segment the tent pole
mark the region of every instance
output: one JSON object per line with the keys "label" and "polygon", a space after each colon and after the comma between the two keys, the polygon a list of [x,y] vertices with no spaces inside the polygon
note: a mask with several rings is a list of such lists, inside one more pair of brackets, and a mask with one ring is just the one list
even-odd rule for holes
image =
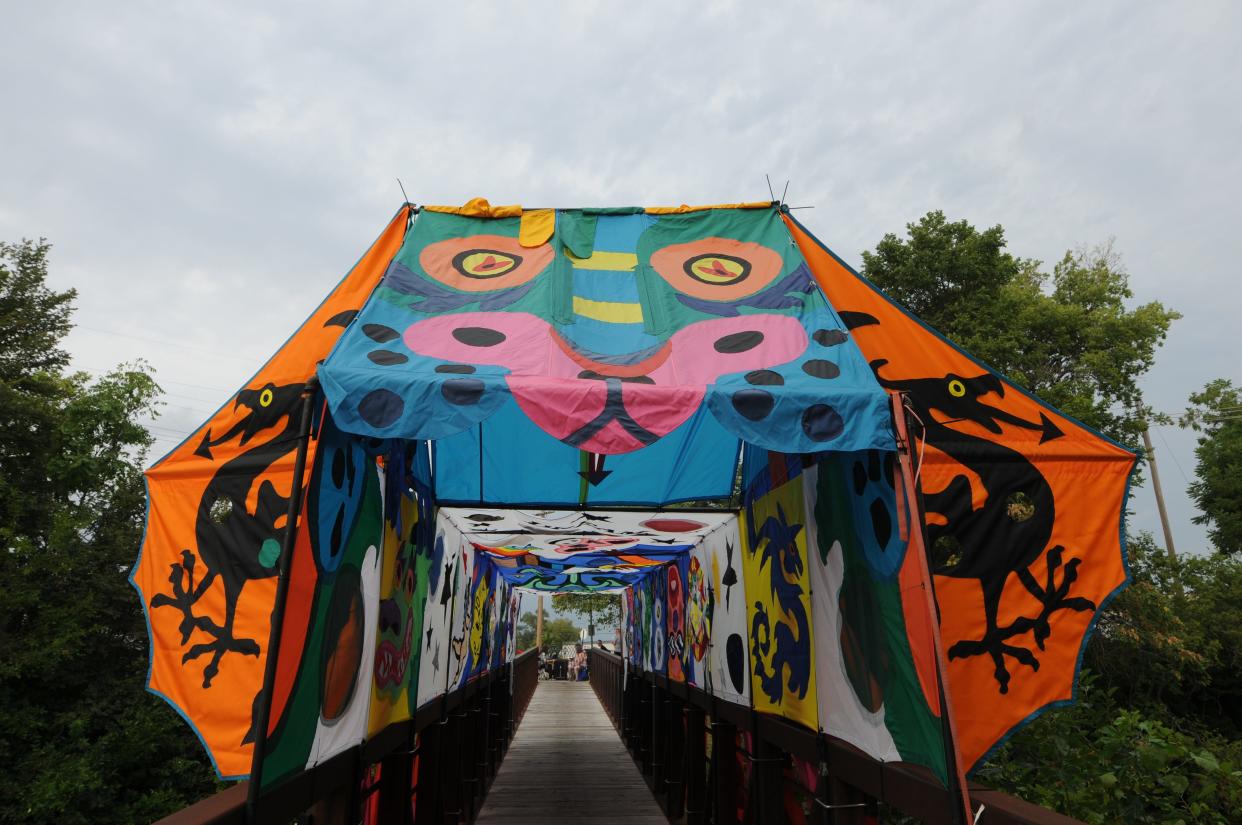
{"label": "tent pole", "polygon": [[279,560],[277,586],[271,617],[264,677],[253,724],[255,742],[246,805],[246,822],[256,822],[256,809],[262,785],[262,765],[266,754],[267,736],[280,639],[290,578],[291,560],[295,545],[302,500],[302,489],[311,430],[315,398],[318,388],[318,380],[313,374],[304,386],[301,397],[301,416],[298,429],[296,453],[281,553]]}
{"label": "tent pole", "polygon": [[914,472],[910,464],[913,451],[909,431],[903,393],[892,393],[894,420],[897,432],[897,452],[901,467],[901,476],[910,515],[911,549],[916,552],[927,600],[927,607],[933,630],[932,639],[935,657],[938,693],[946,769],[951,799],[956,796],[960,804],[952,805],[955,821],[962,825],[972,822],[971,803],[956,741],[956,729],[947,684],[947,669],[940,632],[940,613],[931,574],[930,551],[926,538],[926,522],[922,504],[921,485],[916,486]]}

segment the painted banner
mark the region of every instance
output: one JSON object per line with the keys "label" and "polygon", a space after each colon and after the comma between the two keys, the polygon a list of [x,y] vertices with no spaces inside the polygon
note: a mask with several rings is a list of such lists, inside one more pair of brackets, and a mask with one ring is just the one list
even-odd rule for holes
{"label": "painted banner", "polygon": [[801,476],[788,477],[797,471],[797,463],[787,467],[782,454],[769,453],[769,468],[757,475],[745,492],[745,505],[742,518],[744,586],[748,604],[750,668],[753,707],[759,711],[777,714],[813,729],[817,727],[816,682],[810,612],[810,581],[808,576],[806,523]]}
{"label": "painted banner", "polygon": [[895,484],[895,457],[891,452],[821,453],[818,464],[802,471],[804,511],[810,515],[806,527],[812,599],[819,722],[821,730],[849,742],[880,761],[902,761],[925,765],[946,783],[945,745],[932,634],[935,626],[921,578],[919,559],[907,552],[911,523],[918,529],[917,518],[900,486]]}
{"label": "painted banner", "polygon": [[250,772],[253,752],[252,709],[262,684],[289,496],[302,494],[291,489],[297,440],[298,401],[302,388],[372,292],[404,239],[410,210],[403,206],[362,258],[310,316],[243,387],[181,444],[146,471],[149,504],[142,550],[130,576],[146,610],[152,656],[147,688],[170,703],[194,727],[221,778],[240,779]]}
{"label": "painted banner", "polygon": [[748,651],[747,601],[743,579],[743,553],[738,521],[734,519],[709,534],[692,552],[692,564],[697,561],[700,569],[698,576],[691,570],[692,594],[699,601],[702,618],[693,633],[696,658],[702,659],[703,671],[701,687],[714,695],[731,702],[748,705],[750,694]]}

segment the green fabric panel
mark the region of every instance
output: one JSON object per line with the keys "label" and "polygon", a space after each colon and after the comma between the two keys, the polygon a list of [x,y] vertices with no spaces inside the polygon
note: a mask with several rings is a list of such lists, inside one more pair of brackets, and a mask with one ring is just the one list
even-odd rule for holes
{"label": "green fabric panel", "polygon": [[898,578],[878,580],[866,561],[856,531],[872,527],[857,524],[850,503],[855,494],[847,474],[849,463],[832,456],[820,461],[815,511],[821,557],[838,541],[843,552],[844,574],[840,597],[842,614],[852,628],[867,669],[847,674],[857,695],[866,696],[871,679],[877,683],[884,700],[885,723],[903,760],[928,767],[948,786],[942,721],[926,704],[909,644]]}
{"label": "green fabric panel", "polygon": [[[281,780],[305,769],[316,733],[322,700],[322,683],[327,651],[325,643],[333,594],[340,588],[357,588],[361,580],[361,567],[369,548],[381,546],[384,526],[382,496],[377,473],[372,469],[367,473],[359,515],[351,532],[338,569],[331,575],[320,574],[314,597],[315,603],[297,677],[281,724],[269,739],[263,764],[262,785],[265,791]],[[363,656],[374,656],[374,651],[363,650]]]}
{"label": "green fabric panel", "polygon": [[564,210],[558,212],[556,233],[562,245],[578,258],[588,258],[592,255],[594,248],[597,220],[596,214],[578,210]]}

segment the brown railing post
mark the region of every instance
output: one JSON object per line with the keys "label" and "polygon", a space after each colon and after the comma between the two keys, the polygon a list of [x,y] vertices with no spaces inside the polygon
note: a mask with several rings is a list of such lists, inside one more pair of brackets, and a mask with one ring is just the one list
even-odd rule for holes
{"label": "brown railing post", "polygon": [[783,793],[782,782],[783,767],[786,757],[783,751],[765,738],[759,726],[755,725],[752,729],[753,733],[752,746],[752,768],[751,807],[756,811],[756,825],[780,825],[782,818]]}
{"label": "brown railing post", "polygon": [[650,688],[651,700],[649,713],[650,721],[648,727],[650,731],[650,742],[649,746],[651,783],[657,794],[663,791],[664,787],[665,771],[665,702],[664,691],[658,686],[653,683]]}
{"label": "brown railing post", "polygon": [[682,699],[669,691],[666,695],[665,705],[666,711],[664,718],[666,742],[665,751],[665,788],[667,795],[667,813],[670,819],[680,819],[684,810],[684,762],[686,733],[685,728],[685,707]]}
{"label": "brown railing post", "polygon": [[686,778],[686,801],[685,816],[687,825],[705,825],[707,820],[706,815],[707,795],[705,713],[703,709],[692,704],[687,707],[685,719],[686,729]]}
{"label": "brown railing post", "polygon": [[714,789],[714,810],[713,825],[737,825],[735,764],[736,766],[736,729],[734,725],[721,721],[712,721],[712,754],[711,758],[712,778]]}
{"label": "brown railing post", "polygon": [[413,751],[407,747],[398,750],[381,761],[380,770],[378,812],[380,821],[386,824],[399,825],[406,825],[409,821],[411,805],[411,788],[410,783],[413,766]]}
{"label": "brown railing post", "polygon": [[415,821],[419,823],[436,822],[440,817],[442,746],[442,732],[447,721],[442,720],[425,727],[419,734],[419,752],[417,786]]}

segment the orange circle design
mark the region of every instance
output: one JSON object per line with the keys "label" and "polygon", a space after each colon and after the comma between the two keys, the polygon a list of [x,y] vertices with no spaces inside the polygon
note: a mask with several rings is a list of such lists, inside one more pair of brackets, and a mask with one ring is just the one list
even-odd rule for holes
{"label": "orange circle design", "polygon": [[555,255],[550,244],[545,244],[531,248],[522,247],[517,238],[495,235],[475,235],[467,237],[448,239],[430,244],[419,253],[419,262],[425,273],[437,281],[459,290],[469,292],[483,292],[515,287],[527,283],[550,265]]}
{"label": "orange circle design", "polygon": [[651,254],[650,264],[674,289],[696,298],[717,301],[733,301],[755,294],[770,285],[783,268],[784,261],[776,251],[756,243],[714,237],[665,247]]}

